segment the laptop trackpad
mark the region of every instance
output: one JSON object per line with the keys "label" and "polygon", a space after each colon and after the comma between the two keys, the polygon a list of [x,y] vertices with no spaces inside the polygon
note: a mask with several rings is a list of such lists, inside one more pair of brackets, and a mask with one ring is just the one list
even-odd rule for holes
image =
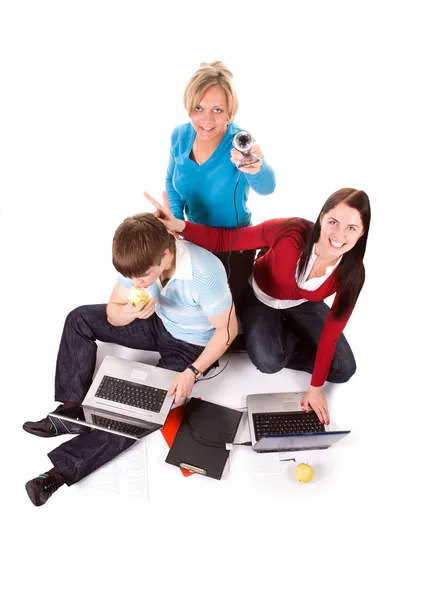
{"label": "laptop trackpad", "polygon": [[283,409],[286,411],[296,411],[301,410],[301,407],[299,405],[298,401],[284,401],[283,404]]}
{"label": "laptop trackpad", "polygon": [[139,369],[133,369],[131,373],[131,379],[135,379],[139,381],[145,381],[148,375],[148,371],[146,371]]}

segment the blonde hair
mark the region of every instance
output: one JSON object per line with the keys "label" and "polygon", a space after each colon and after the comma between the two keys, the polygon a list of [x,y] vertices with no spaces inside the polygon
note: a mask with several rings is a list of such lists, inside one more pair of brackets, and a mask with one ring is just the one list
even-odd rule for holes
{"label": "blonde hair", "polygon": [[226,97],[229,116],[229,122],[231,122],[236,114],[239,106],[238,98],[233,86],[233,74],[223,62],[219,61],[215,61],[211,63],[201,63],[200,68],[192,75],[187,84],[184,93],[184,105],[189,115],[200,102],[207,90],[212,87],[218,85],[223,89]]}

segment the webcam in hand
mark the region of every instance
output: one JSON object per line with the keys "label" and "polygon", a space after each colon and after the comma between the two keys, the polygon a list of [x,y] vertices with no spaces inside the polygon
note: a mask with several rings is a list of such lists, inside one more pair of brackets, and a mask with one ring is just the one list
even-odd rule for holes
{"label": "webcam in hand", "polygon": [[254,164],[260,161],[261,159],[250,151],[251,148],[255,142],[254,136],[247,131],[244,130],[240,131],[234,136],[232,144],[237,150],[243,154],[243,158],[237,168],[246,167]]}

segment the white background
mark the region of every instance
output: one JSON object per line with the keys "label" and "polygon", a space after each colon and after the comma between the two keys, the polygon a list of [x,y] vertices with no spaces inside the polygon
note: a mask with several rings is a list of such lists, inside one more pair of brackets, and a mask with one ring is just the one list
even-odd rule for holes
{"label": "white background", "polygon": [[[445,474],[441,440],[446,437],[446,312],[442,285],[445,275],[447,94],[446,88],[446,21],[442,16],[442,2],[276,2],[170,3],[95,1],[19,2],[3,3],[0,15],[1,92],[1,163],[2,373],[3,542],[9,597],[125,597],[266,598],[289,594],[306,598],[415,596],[442,597],[442,550],[436,551],[436,540],[446,540],[445,497],[440,490]],[[22,485],[50,465],[45,454],[56,442],[29,437],[20,429],[23,420],[40,418],[52,407],[54,364],[65,314],[79,304],[106,302],[116,277],[111,262],[111,240],[115,229],[126,216],[148,209],[142,190],[162,196],[171,130],[187,118],[182,103],[183,86],[201,61],[224,60],[232,70],[241,108],[235,122],[253,133],[278,177],[273,196],[249,195],[255,223],[274,216],[302,216],[314,220],[328,195],[343,186],[365,189],[372,202],[372,223],[366,258],[367,281],[346,332],[358,361],[358,373],[345,387],[357,443],[322,484],[295,487],[285,496],[215,486],[199,497],[168,497],[165,511],[153,515],[151,504],[88,498],[65,488],[39,510],[30,504]],[[338,407],[345,395],[338,391]]]}

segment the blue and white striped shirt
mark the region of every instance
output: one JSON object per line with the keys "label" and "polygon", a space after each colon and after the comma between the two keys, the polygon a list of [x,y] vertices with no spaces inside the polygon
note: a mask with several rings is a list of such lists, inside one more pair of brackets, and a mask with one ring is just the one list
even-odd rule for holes
{"label": "blue and white striped shirt", "polygon": [[[173,337],[200,346],[206,346],[216,330],[207,318],[216,316],[227,310],[233,304],[225,270],[220,260],[208,251],[184,240],[176,240],[176,271],[163,289],[159,279],[147,288],[148,292],[157,299],[156,313],[162,321],[165,327]],[[132,288],[132,280],[119,275],[118,283],[125,288]]]}

